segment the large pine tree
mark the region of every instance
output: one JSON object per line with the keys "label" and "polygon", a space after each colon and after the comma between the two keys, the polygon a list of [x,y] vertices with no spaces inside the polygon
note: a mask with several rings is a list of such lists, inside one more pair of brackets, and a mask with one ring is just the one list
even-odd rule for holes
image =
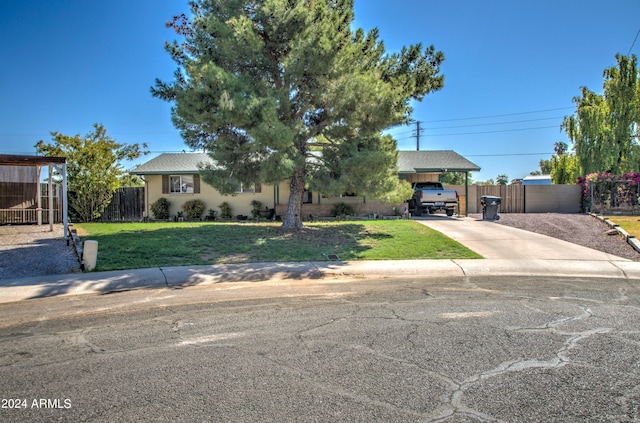
{"label": "large pine tree", "polygon": [[238,184],[266,183],[275,184],[290,179],[290,197],[282,225],[287,228],[300,228],[303,193],[306,187],[328,194],[351,192],[359,195],[398,200],[411,197],[406,183],[399,182],[397,175],[397,148],[395,140],[381,132],[390,127],[409,122],[412,110],[409,103],[443,87],[444,78],[438,71],[444,57],[431,46],[423,50],[419,43],[397,53],[387,54],[375,28],[366,34],[360,29],[353,31],[353,0],[196,0],[191,2],[191,16],[179,15],[168,23],[185,41],[166,44],[178,67],[174,82],[157,81],[152,95],[174,103],[172,118],[187,144],[193,148],[206,148],[216,165],[201,170],[203,179],[223,193],[233,193]]}

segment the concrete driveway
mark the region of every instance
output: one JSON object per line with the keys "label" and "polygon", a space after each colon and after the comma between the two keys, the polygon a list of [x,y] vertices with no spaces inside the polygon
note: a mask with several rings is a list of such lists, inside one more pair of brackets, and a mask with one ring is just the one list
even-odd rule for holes
{"label": "concrete driveway", "polygon": [[425,225],[457,241],[487,259],[540,259],[608,261],[629,261],[620,257],[547,236],[471,217],[450,217],[434,216],[415,219],[420,223]]}

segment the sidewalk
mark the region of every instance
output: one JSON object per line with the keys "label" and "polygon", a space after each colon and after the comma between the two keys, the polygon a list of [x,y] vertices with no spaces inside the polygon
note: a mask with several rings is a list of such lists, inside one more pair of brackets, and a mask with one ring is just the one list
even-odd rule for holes
{"label": "sidewalk", "polygon": [[607,260],[492,259],[464,260],[402,260],[380,261],[274,263],[260,263],[229,265],[172,267],[61,275],[16,279],[0,280],[0,303],[63,295],[96,294],[150,288],[178,288],[190,286],[230,283],[251,283],[271,280],[334,279],[342,278],[431,277],[496,276],[524,276],[640,279],[640,262]]}
{"label": "sidewalk", "polygon": [[273,280],[286,280],[354,278],[495,276],[524,276],[640,279],[640,262],[632,261],[554,238],[469,217],[451,218],[431,217],[417,221],[461,243],[485,258],[476,260],[403,260],[342,262],[338,261],[280,263],[256,263],[229,265],[190,266],[84,273],[78,273],[0,280],[0,303],[63,295],[96,294],[148,288],[177,288],[190,286],[229,283],[249,283]]}

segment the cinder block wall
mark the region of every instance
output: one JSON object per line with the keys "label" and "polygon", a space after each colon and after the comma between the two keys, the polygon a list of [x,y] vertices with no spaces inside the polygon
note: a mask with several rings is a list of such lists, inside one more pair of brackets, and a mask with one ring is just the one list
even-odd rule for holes
{"label": "cinder block wall", "polygon": [[548,212],[561,213],[578,213],[582,210],[580,206],[581,200],[581,186],[577,185],[529,185],[525,187],[525,213],[544,213]]}

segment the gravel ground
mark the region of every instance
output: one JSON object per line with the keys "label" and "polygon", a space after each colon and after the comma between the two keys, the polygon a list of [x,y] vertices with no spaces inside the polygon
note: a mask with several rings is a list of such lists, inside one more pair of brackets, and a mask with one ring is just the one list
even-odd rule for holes
{"label": "gravel ground", "polygon": [[67,246],[64,236],[63,224],[54,225],[52,233],[48,225],[39,226],[35,225],[14,225],[0,226],[0,280],[26,277],[73,273],[80,272],[80,264],[71,245]]}
{"label": "gravel ground", "polygon": [[[37,226],[21,225],[19,226],[0,226],[0,280],[81,272],[80,265],[71,246],[67,246],[66,242],[63,238],[63,225],[54,225],[54,232],[49,232],[49,226]],[[578,214],[520,214],[500,214],[500,219],[497,223],[554,237],[635,261],[640,261],[640,254],[618,236],[606,235],[609,226],[588,215]],[[472,218],[481,218],[481,215],[471,215]]]}

